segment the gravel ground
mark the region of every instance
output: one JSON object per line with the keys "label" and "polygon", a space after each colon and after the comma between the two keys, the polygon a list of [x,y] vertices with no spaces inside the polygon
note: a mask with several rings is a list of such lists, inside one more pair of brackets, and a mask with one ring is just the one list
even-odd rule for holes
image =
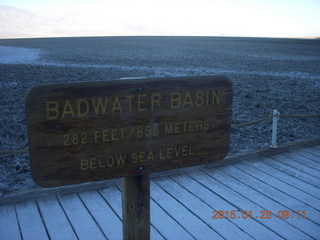
{"label": "gravel ground", "polygon": [[[115,80],[124,77],[157,77],[211,75],[222,74],[230,78],[234,84],[233,115],[233,125],[257,119],[271,114],[274,108],[284,114],[320,114],[320,40],[233,38],[159,37],[112,37],[108,38],[77,38],[0,40],[0,46],[7,46],[33,48],[37,52],[41,53],[38,59],[30,58],[18,64],[0,63],[0,84],[1,88],[0,105],[1,114],[0,145],[0,150],[15,149],[27,149],[26,120],[24,106],[24,98],[28,90],[32,87],[40,84],[64,82],[101,81]],[[0,193],[5,194],[11,191],[36,187],[31,178],[28,154],[0,154]],[[238,153],[270,146],[271,138],[271,119],[252,126],[233,129],[230,153]],[[320,136],[320,118],[295,119],[290,118],[282,118],[279,122],[279,144],[287,143]]]}

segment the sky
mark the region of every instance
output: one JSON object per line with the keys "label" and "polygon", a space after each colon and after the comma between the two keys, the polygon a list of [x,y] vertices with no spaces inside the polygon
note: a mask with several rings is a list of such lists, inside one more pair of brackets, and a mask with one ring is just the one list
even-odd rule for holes
{"label": "sky", "polygon": [[0,0],[0,5],[6,5],[30,11],[45,18],[49,18],[68,30],[63,34],[90,35],[178,35],[201,36],[239,36],[262,37],[311,37],[320,36],[320,0],[193,0],[91,0],[87,1],[81,0]]}

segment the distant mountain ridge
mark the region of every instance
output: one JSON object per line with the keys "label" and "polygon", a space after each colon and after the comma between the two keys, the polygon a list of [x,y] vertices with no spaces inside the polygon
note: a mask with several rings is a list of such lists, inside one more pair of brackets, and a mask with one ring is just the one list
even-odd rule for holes
{"label": "distant mountain ridge", "polygon": [[[75,11],[68,13],[60,13],[52,17],[45,15],[39,14],[26,10],[4,5],[0,5],[0,38],[26,38],[49,37],[63,37],[68,36],[72,37],[79,36],[107,36],[158,35],[172,36],[177,35],[169,29],[160,25],[158,26],[154,24],[145,22],[135,23],[130,18],[121,18],[110,16],[104,12],[98,14],[91,9],[88,9],[84,12],[79,12]],[[226,34],[212,32],[205,36],[230,36]],[[312,36],[307,37],[301,37],[299,38],[320,39],[320,36]]]}
{"label": "distant mountain ridge", "polygon": [[[168,31],[165,31],[155,28],[146,27],[128,22],[101,16],[95,16],[95,13],[89,10],[85,13],[76,12],[58,16],[54,18],[41,16],[33,12],[5,5],[0,5],[0,38],[21,38],[44,37],[80,36],[99,36],[122,35],[125,33],[128,35],[140,35],[146,32],[165,35],[172,34]],[[98,18],[98,23],[93,21]]]}
{"label": "distant mountain ridge", "polygon": [[24,10],[8,6],[0,5],[0,38],[21,37],[39,37],[54,34],[54,30],[56,26],[48,20],[29,11]]}
{"label": "distant mountain ridge", "polygon": [[47,17],[44,17],[30,11],[25,10],[9,6],[0,5],[0,38],[18,38],[45,37],[50,37],[73,36],[103,36],[115,34],[117,33],[108,29],[101,29],[97,29],[91,24],[86,24],[87,19],[80,14],[63,15],[56,19]]}

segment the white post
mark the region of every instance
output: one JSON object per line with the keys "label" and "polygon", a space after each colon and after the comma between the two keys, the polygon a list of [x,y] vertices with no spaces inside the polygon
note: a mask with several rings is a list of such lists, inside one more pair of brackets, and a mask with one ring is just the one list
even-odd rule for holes
{"label": "white post", "polygon": [[276,110],[273,110],[273,117],[272,134],[272,141],[271,148],[277,148],[277,131],[278,121],[280,114],[280,112]]}

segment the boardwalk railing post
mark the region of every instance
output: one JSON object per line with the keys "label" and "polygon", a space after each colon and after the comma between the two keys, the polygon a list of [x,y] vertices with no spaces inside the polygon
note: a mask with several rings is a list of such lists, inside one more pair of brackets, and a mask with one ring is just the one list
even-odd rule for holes
{"label": "boardwalk railing post", "polygon": [[149,174],[130,177],[122,178],[122,210],[123,232],[123,239],[127,240],[150,239],[150,178]]}
{"label": "boardwalk railing post", "polygon": [[273,117],[272,134],[272,142],[271,147],[273,148],[277,148],[277,131],[278,121],[280,114],[280,112],[276,110],[273,110]]}

